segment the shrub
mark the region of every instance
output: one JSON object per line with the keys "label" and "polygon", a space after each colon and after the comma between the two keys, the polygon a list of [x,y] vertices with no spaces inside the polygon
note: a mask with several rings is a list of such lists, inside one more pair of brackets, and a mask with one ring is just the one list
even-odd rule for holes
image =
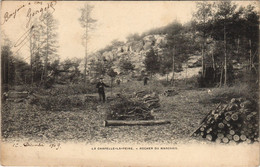
{"label": "shrub", "polygon": [[224,102],[225,103],[233,98],[244,98],[252,100],[257,101],[258,97],[258,92],[255,90],[257,90],[245,83],[239,83],[229,87],[214,88],[210,91],[209,95],[204,97],[200,102],[205,103],[213,102],[214,103]]}
{"label": "shrub", "polygon": [[56,96],[43,96],[39,98],[39,96],[37,101],[33,100],[31,104],[34,104],[38,106],[43,110],[52,111],[63,111],[70,110],[74,108],[82,109],[85,108],[90,107],[94,107],[95,105],[93,104],[97,103],[97,99],[96,98],[90,99],[88,99],[84,96],[70,96],[58,95]]}

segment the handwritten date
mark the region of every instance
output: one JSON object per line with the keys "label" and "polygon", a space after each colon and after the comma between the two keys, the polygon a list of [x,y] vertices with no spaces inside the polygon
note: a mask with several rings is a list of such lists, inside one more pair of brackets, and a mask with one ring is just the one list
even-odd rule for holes
{"label": "handwritten date", "polygon": [[55,143],[47,144],[47,145],[43,143],[34,143],[26,142],[24,143],[15,143],[11,146],[16,147],[50,147],[52,149],[59,150],[61,148],[61,144],[59,143]]}

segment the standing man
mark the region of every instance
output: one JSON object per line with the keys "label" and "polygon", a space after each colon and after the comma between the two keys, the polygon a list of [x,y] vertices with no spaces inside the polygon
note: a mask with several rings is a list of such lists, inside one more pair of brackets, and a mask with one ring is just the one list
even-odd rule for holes
{"label": "standing man", "polygon": [[116,82],[117,82],[117,85],[120,85],[120,79],[118,78]]}
{"label": "standing man", "polygon": [[103,97],[103,102],[105,102],[105,92],[104,87],[110,87],[104,83],[103,82],[103,78],[100,78],[100,80],[97,84],[96,87],[98,90],[99,98],[100,102]]}
{"label": "standing man", "polygon": [[149,79],[149,78],[145,76],[144,79],[144,85],[147,85],[147,83]]}

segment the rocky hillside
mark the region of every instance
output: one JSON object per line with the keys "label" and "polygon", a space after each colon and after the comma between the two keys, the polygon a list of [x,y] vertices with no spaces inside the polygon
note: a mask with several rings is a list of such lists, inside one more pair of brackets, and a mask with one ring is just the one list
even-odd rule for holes
{"label": "rocky hillside", "polygon": [[[112,69],[119,74],[122,74],[123,72],[120,68],[122,65],[122,61],[126,60],[130,62],[134,66],[134,70],[132,74],[139,77],[142,72],[146,72],[144,61],[148,52],[150,52],[152,48],[154,52],[158,57],[161,67],[160,68],[160,72],[157,72],[158,74],[167,72],[168,74],[172,66],[171,64],[173,52],[173,48],[177,48],[177,53],[174,59],[175,65],[175,73],[182,73],[176,76],[180,79],[184,77],[188,77],[186,73],[182,74],[184,70],[183,67],[192,68],[199,67],[201,66],[200,59],[200,54],[195,52],[198,48],[194,47],[197,43],[193,41],[193,34],[181,30],[181,25],[177,24],[173,24],[168,27],[162,28],[161,32],[154,31],[148,32],[140,36],[135,34],[128,37],[126,42],[116,41],[111,42],[111,44],[93,54],[90,58],[98,62],[93,66],[99,66],[103,64],[105,69],[105,62],[112,62]],[[93,68],[91,73],[95,73],[99,69]],[[102,71],[97,74],[99,75],[103,75]],[[199,68],[197,68],[195,71],[198,72]],[[173,32],[171,30],[177,30]],[[194,70],[190,70],[192,73]],[[124,76],[127,78],[129,76]]]}
{"label": "rocky hillside", "polygon": [[105,59],[109,60],[114,58],[115,60],[115,71],[119,73],[120,73],[119,65],[120,59],[125,58],[131,61],[135,67],[136,71],[140,71],[144,70],[144,66],[143,62],[146,54],[151,48],[158,52],[158,55],[162,55],[165,50],[165,47],[167,43],[166,35],[148,35],[146,36],[140,40],[136,41],[129,41],[123,44],[124,45],[121,44],[111,47],[111,49],[104,52],[103,53],[102,55]]}

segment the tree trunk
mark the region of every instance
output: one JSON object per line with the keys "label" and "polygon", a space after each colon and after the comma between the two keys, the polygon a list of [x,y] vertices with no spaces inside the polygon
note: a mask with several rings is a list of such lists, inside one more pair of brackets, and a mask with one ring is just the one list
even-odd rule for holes
{"label": "tree trunk", "polygon": [[205,74],[204,69],[205,71],[204,65],[205,67],[204,62],[204,43],[203,41],[202,50],[202,74],[203,78],[205,78]]}
{"label": "tree trunk", "polygon": [[33,67],[32,63],[33,53],[33,48],[32,44],[33,46],[32,37],[33,36],[32,32],[33,26],[30,31],[30,64],[31,78],[31,86],[33,83]]}
{"label": "tree trunk", "polygon": [[172,77],[171,82],[172,86],[174,82],[174,72],[175,64],[174,66],[175,63],[175,59],[174,61],[175,57],[176,49],[174,45],[173,52],[173,59],[172,64],[173,62],[172,67]]}
{"label": "tree trunk", "polygon": [[112,95],[113,89],[112,91],[113,85],[112,86],[113,83],[113,78],[111,76],[111,97]]}
{"label": "tree trunk", "polygon": [[212,50],[212,64],[214,71],[216,70],[215,61],[214,54]]}
{"label": "tree trunk", "polygon": [[47,36],[46,41],[46,53],[44,65],[44,73],[43,80],[44,78],[44,83],[46,83],[47,75],[47,68],[48,56],[49,52],[48,54],[49,46],[49,40],[48,42],[49,34],[49,28],[48,30],[49,25],[47,22],[46,28],[47,26],[46,38]]}
{"label": "tree trunk", "polygon": [[215,62],[214,53],[212,49],[212,64],[214,72],[213,76],[214,80],[215,83],[216,81],[216,67]]}
{"label": "tree trunk", "polygon": [[237,46],[237,54],[239,54],[239,47],[240,41],[238,37]]}
{"label": "tree trunk", "polygon": [[85,39],[86,37],[85,41],[86,39],[85,43],[86,41],[85,46],[85,55],[84,70],[84,83],[86,83],[86,79],[87,65],[87,44],[88,30],[88,23],[86,23],[87,25],[85,31],[85,36],[86,34]]}
{"label": "tree trunk", "polygon": [[251,38],[249,41],[249,56],[250,54],[249,61],[249,70],[253,69],[252,68],[252,56],[251,43]]}
{"label": "tree trunk", "polygon": [[219,87],[222,87],[222,84],[223,80],[222,82],[223,74],[223,66],[221,66],[221,71],[220,78],[220,82]]}
{"label": "tree trunk", "polygon": [[226,40],[226,27],[224,22],[224,86],[226,86],[227,82],[227,55]]}

